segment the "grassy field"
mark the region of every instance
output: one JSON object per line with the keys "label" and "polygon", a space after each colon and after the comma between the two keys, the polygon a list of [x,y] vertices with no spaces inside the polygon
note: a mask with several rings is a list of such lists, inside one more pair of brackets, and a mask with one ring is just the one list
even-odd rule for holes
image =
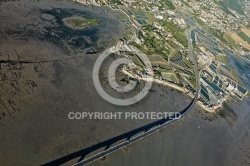
{"label": "grassy field", "polygon": [[170,10],[174,10],[175,8],[171,0],[167,0],[166,2],[165,0],[165,3],[168,7]]}
{"label": "grassy field", "polygon": [[97,19],[90,19],[78,17],[73,17],[69,18],[65,18],[64,21],[66,24],[67,25],[71,27],[71,28],[80,29],[96,25],[98,25],[101,21]]}
{"label": "grassy field", "polygon": [[223,38],[226,42],[227,43],[233,48],[237,49],[238,47],[238,46],[235,42],[228,34],[224,33],[223,34]]}
{"label": "grassy field", "polygon": [[130,56],[132,60],[132,61],[141,66],[145,66],[146,65],[142,62],[144,61],[141,61],[141,60],[137,55],[134,54],[130,55]]}
{"label": "grassy field", "polygon": [[225,12],[229,14],[233,14],[229,9],[229,8],[234,10],[238,12],[240,14],[244,15],[244,11],[242,7],[238,1],[236,0],[228,0],[226,1],[218,1],[219,6],[220,4],[221,9],[225,11]]}
{"label": "grassy field", "polygon": [[239,32],[238,35],[244,40],[248,43],[250,44],[250,37],[249,37],[244,33],[243,32]]}
{"label": "grassy field", "polygon": [[145,30],[146,34],[144,37],[141,33],[139,37],[144,39],[144,49],[143,49],[145,53],[150,54],[154,54],[161,55],[163,57],[167,57],[170,52],[169,50],[162,46],[165,44],[163,39],[158,39],[152,31],[154,30],[154,27],[150,25],[148,25],[144,27],[144,32]]}
{"label": "grassy field", "polygon": [[227,56],[217,56],[215,57],[217,61],[221,62],[227,65],[229,64],[229,58],[228,60]]}
{"label": "grassy field", "polygon": [[219,31],[221,30],[214,29],[210,29],[209,32],[210,32],[217,38],[222,42],[229,46],[230,48],[234,48],[237,49],[238,47],[238,46],[233,38],[231,37],[226,33]]}
{"label": "grassy field", "polygon": [[193,17],[196,21],[196,22],[202,26],[206,25],[198,16],[194,15]]}
{"label": "grassy field", "polygon": [[181,43],[184,47],[187,47],[188,46],[188,42],[185,35],[184,34],[184,29],[182,29],[176,25],[172,22],[167,22],[167,21],[163,23],[163,27],[167,30],[169,30],[176,40]]}

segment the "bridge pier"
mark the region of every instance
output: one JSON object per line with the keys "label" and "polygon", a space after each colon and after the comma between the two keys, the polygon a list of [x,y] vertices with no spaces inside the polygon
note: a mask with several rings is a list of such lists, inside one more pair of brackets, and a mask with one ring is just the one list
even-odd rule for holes
{"label": "bridge pier", "polygon": [[111,145],[107,145],[105,148],[105,150],[109,149]]}

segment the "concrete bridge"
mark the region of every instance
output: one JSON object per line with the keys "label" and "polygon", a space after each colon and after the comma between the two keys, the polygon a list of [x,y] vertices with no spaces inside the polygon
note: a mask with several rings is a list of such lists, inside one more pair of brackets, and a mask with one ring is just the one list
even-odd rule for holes
{"label": "concrete bridge", "polygon": [[[161,124],[157,125],[148,130],[143,133],[129,139],[123,142],[109,148],[97,154],[83,160],[73,165],[74,166],[84,166],[102,158],[123,148],[134,143],[143,139],[148,136],[161,130],[173,123],[179,120],[180,119],[174,119],[174,117],[169,117],[163,120],[166,121]],[[182,111],[181,114],[183,118],[191,109],[192,109],[196,102],[197,98],[195,98],[194,98],[188,108]],[[195,93],[197,94],[197,97],[199,93]]]}
{"label": "concrete bridge", "polygon": [[[179,120],[180,119],[175,119],[175,115],[171,116],[167,118],[161,119],[136,129],[130,131],[123,134],[97,144],[76,152],[50,162],[42,165],[45,166],[55,166],[64,164],[71,160],[75,159],[80,157],[80,158],[77,163],[72,166],[84,166],[89,164],[104,157],[121,149],[145,138],[150,135],[159,131]],[[198,96],[199,93],[196,93],[196,96],[192,101],[185,109],[180,112],[182,118],[191,110],[195,104],[197,100]],[[97,150],[104,148],[105,150],[94,155],[86,158],[85,157],[89,154]],[[125,141],[118,143],[122,140],[126,140]]]}

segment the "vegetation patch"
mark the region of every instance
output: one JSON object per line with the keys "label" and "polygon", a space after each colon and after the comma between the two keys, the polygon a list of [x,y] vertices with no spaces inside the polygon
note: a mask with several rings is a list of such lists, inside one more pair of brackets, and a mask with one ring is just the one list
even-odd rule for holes
{"label": "vegetation patch", "polygon": [[97,19],[91,19],[79,17],[72,17],[68,18],[64,18],[63,20],[66,25],[74,29],[82,29],[93,26],[98,25],[101,21]]}
{"label": "vegetation patch", "polygon": [[238,35],[245,41],[250,44],[250,37],[248,37],[245,33],[241,32],[239,32]]}

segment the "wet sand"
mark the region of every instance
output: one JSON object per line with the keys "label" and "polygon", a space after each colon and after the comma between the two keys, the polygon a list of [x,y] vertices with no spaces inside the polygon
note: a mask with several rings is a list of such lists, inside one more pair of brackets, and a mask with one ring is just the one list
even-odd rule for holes
{"label": "wet sand", "polygon": [[[92,85],[86,85],[87,80],[84,80],[84,76],[75,71],[65,76],[63,74],[64,80],[61,86],[63,90],[56,93],[52,91],[48,91],[46,86],[37,95],[22,101],[23,107],[25,111],[19,113],[10,118],[5,120],[1,127],[0,146],[0,151],[3,152],[0,159],[3,165],[14,165],[19,162],[22,165],[39,165],[53,160],[90,146],[146,124],[154,120],[127,120],[123,119],[119,120],[68,120],[68,112],[87,111],[109,112],[142,111],[177,111],[183,108],[189,103],[189,99],[183,100],[182,95],[172,91],[165,87],[155,87],[155,92],[151,92],[143,101],[130,107],[120,107],[111,105],[102,99],[97,93]],[[174,101],[178,105],[172,105]],[[164,93],[165,97],[161,97]],[[85,78],[90,78],[90,76]]]}
{"label": "wet sand", "polygon": [[[203,165],[207,166],[222,165],[229,165],[233,166],[238,165],[249,165],[250,159],[248,154],[250,149],[249,138],[249,124],[250,114],[244,117],[249,120],[248,121],[245,127],[239,124],[235,124],[231,127],[223,118],[217,118],[210,114],[200,111],[197,108],[192,111],[182,120],[168,127],[162,131],[149,137],[144,140],[134,144],[129,147],[111,155],[107,156],[106,160],[102,161],[101,160],[89,165],[92,166],[114,166],[118,163],[122,166],[130,166],[139,165],[148,166],[155,165],[159,166],[172,165],[187,165],[198,166]],[[207,119],[213,119],[212,121],[201,119],[205,116],[210,118]],[[249,109],[249,104],[245,106]]]}

